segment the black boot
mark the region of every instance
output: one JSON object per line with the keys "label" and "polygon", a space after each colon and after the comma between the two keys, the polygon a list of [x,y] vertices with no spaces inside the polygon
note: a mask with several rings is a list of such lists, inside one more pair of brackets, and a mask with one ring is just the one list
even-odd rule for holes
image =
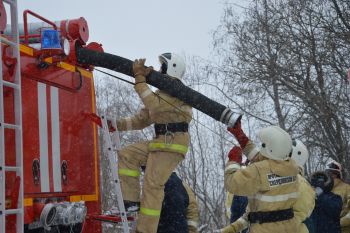
{"label": "black boot", "polygon": [[126,212],[136,212],[140,210],[140,202],[136,202],[132,201],[124,200],[124,204]]}

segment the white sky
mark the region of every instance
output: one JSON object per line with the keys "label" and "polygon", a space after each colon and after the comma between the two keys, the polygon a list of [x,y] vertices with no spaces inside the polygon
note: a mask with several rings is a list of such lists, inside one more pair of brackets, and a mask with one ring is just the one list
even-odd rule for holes
{"label": "white sky", "polygon": [[[23,22],[22,10],[29,9],[50,20],[54,21],[64,19],[74,19],[82,16],[87,20],[90,34],[89,42],[94,41],[101,43],[106,52],[127,58],[132,60],[142,57],[147,58],[146,65],[152,65],[158,70],[158,55],[165,52],[175,52],[181,54],[200,56],[209,60],[212,40],[211,33],[219,24],[223,12],[224,0],[149,0],[145,1],[137,0],[102,0],[98,1],[76,0],[63,0],[59,1],[37,0],[18,0],[19,10],[19,21]],[[233,2],[244,6],[249,3],[247,0],[230,0]],[[29,22],[35,19],[29,16]],[[237,7],[238,11],[243,10]]]}

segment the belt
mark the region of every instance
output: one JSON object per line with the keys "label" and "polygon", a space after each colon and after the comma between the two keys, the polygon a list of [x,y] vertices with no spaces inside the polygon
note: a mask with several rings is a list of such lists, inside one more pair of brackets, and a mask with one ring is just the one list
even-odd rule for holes
{"label": "belt", "polygon": [[184,122],[179,122],[181,123],[175,123],[159,124],[155,124],[154,126],[156,135],[163,135],[167,133],[168,132],[173,132],[171,133],[180,132],[188,132],[188,123]]}
{"label": "belt", "polygon": [[252,212],[248,214],[248,219],[250,222],[251,223],[261,223],[259,224],[265,223],[282,221],[290,219],[294,217],[294,213],[292,208],[288,209],[272,211],[266,211]]}

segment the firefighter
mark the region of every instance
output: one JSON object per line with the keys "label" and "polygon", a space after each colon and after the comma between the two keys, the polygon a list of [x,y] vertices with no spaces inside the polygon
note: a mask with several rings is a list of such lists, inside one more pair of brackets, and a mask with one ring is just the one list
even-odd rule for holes
{"label": "firefighter", "polygon": [[[298,233],[307,233],[309,232],[306,225],[303,222],[308,219],[314,208],[315,202],[315,193],[310,185],[307,180],[303,177],[304,173],[304,165],[308,159],[309,155],[308,151],[305,145],[299,140],[293,140],[292,158],[296,163],[299,169],[298,179],[299,193],[299,197],[293,206],[294,213],[298,223]],[[237,233],[248,227],[249,221],[248,223],[247,212],[240,218],[232,224],[224,228],[218,232],[227,233]]]}
{"label": "firefighter", "polygon": [[[233,223],[240,219],[244,214],[245,213],[248,202],[248,198],[245,196],[243,196],[235,195],[229,192],[227,192],[226,209],[226,213],[230,223]],[[246,233],[247,232],[246,228],[245,230],[242,230],[242,233]]]}
{"label": "firefighter", "polygon": [[[244,133],[241,127],[240,119],[238,119],[235,125],[227,129],[236,137],[241,147],[234,147],[229,154],[229,160],[225,169],[225,187],[228,191],[236,194],[250,197],[248,203],[249,209],[248,218],[250,225],[250,232],[253,233],[257,232],[262,233],[267,232],[271,233],[278,232],[294,233],[297,232],[297,221],[294,217],[293,207],[298,197],[298,184],[297,180],[298,168],[294,161],[290,158],[292,151],[292,140],[289,134],[277,126],[271,126],[264,128],[259,132],[258,136],[261,142],[261,147],[260,152]],[[255,162],[249,165],[245,169],[241,169],[240,164],[242,160],[241,148],[242,148],[249,160],[254,158]]]}
{"label": "firefighter", "polygon": [[231,222],[231,217],[232,213],[231,212],[231,208],[233,201],[233,194],[229,192],[226,192],[226,200],[225,204],[226,216],[228,221]]}
{"label": "firefighter", "polygon": [[[248,202],[248,198],[245,196],[241,196],[232,194],[228,192],[227,197],[227,201],[226,205],[227,213],[230,223],[234,223],[236,221],[241,217],[242,217],[246,210],[246,209]],[[243,231],[244,233],[247,231]]]}
{"label": "firefighter", "polygon": [[342,168],[341,164],[333,160],[329,162],[326,166],[326,170],[332,177],[334,181],[334,185],[332,191],[332,192],[341,196],[343,204],[341,214],[341,232],[344,233],[350,233],[350,210],[349,206],[350,198],[350,185],[346,183],[342,180]]}
{"label": "firefighter", "polygon": [[[151,71],[153,67],[145,68],[145,59],[138,59],[133,64],[133,71],[135,79],[135,90],[141,99],[144,105],[140,112],[132,117],[122,119],[117,121],[117,128],[121,131],[142,129],[154,123],[155,136],[152,140],[136,143],[128,146],[119,151],[119,161],[118,165],[123,197],[127,210],[140,203],[140,183],[139,185],[140,166],[146,165],[147,167],[144,178],[143,193],[141,201],[139,217],[137,223],[136,232],[145,233],[156,233],[158,225],[164,193],[164,185],[173,171],[184,157],[188,150],[189,142],[188,125],[192,118],[192,108],[188,105],[178,99],[171,96],[160,90],[153,92],[146,83],[146,78]],[[181,57],[172,53],[164,53],[158,57],[161,64],[161,68],[160,72],[170,79],[174,79],[180,82],[185,72],[185,63]]]}
{"label": "firefighter", "polygon": [[[227,192],[226,202],[225,204],[226,210],[226,214],[228,218],[230,223],[233,224],[233,223],[237,224],[237,221],[241,221],[242,216],[243,216],[246,211],[246,209],[248,202],[248,198],[244,196],[241,196],[235,195],[229,192]],[[248,229],[243,229],[238,231],[231,229],[240,229],[239,227],[231,225],[227,227],[227,233],[231,232],[234,233],[239,232],[246,233]],[[219,230],[215,231],[213,232],[222,232]]]}
{"label": "firefighter", "polygon": [[162,209],[157,233],[197,233],[198,222],[199,220],[197,202],[194,194],[190,187],[179,178],[175,172],[173,172],[168,180],[165,185],[165,189],[164,190],[165,194],[162,206]]}
{"label": "firefighter", "polygon": [[295,217],[298,223],[298,231],[296,232],[303,233],[308,233],[309,231],[307,227],[304,223],[310,216],[315,206],[315,201],[316,195],[313,189],[310,185],[308,181],[304,177],[304,167],[309,157],[308,151],[305,145],[299,140],[296,138],[293,142],[292,158],[296,163],[299,169],[298,179],[299,193],[299,197],[293,207]]}
{"label": "firefighter", "polygon": [[[247,230],[249,223],[247,216],[249,212],[249,208],[247,207],[248,201],[248,200],[246,196],[241,196],[235,195],[229,192],[228,191],[227,198],[228,200],[226,204],[226,208],[230,210],[227,214],[230,220],[231,224],[222,229],[214,230],[214,233],[234,233],[247,232]],[[228,157],[242,156],[242,152],[241,148],[237,147],[233,147],[228,154]]]}
{"label": "firefighter", "polygon": [[314,188],[317,196],[316,200],[315,207],[310,217],[311,221],[308,223],[313,224],[309,228],[310,233],[341,233],[340,222],[340,215],[342,208],[342,198],[336,194],[331,191],[334,185],[333,178],[326,172],[320,171],[312,174],[311,177],[311,184]]}

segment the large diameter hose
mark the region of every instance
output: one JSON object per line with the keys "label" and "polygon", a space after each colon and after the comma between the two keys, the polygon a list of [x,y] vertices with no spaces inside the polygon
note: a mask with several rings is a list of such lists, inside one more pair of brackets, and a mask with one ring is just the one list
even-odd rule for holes
{"label": "large diameter hose", "polygon": [[[156,71],[152,71],[146,79],[147,83],[157,88],[166,92],[170,95],[179,99],[191,106],[211,117],[227,125],[233,125],[236,121],[237,118],[233,116],[234,114],[231,110],[219,103],[188,87],[175,79],[170,79]],[[118,56],[107,53],[99,52],[85,48],[77,47],[76,50],[76,54],[78,63],[91,65],[106,68],[129,76],[133,76],[132,67],[133,62],[131,60]]]}

